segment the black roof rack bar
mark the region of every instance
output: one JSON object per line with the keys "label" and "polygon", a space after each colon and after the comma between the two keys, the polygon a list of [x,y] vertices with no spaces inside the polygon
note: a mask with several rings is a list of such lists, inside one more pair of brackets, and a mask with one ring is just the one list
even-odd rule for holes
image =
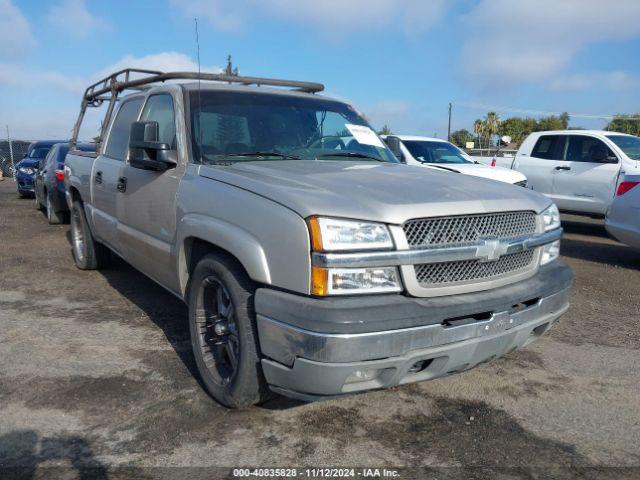
{"label": "black roof rack bar", "polygon": [[[244,76],[212,73],[184,72],[162,72],[149,70],[131,69],[126,69],[115,73],[93,84],[86,89],[85,96],[88,100],[95,96],[110,92],[114,89],[118,92],[154,83],[164,82],[168,80],[197,80],[214,81],[247,85],[259,85],[289,87],[305,92],[314,93],[324,90],[324,85],[318,83],[277,79]],[[139,73],[148,74],[148,76],[135,79],[130,78],[130,73]],[[125,78],[121,81],[118,77],[124,74]]]}
{"label": "black roof rack bar", "polygon": [[[105,100],[110,102],[102,125],[99,144],[103,137],[110,120],[119,92],[130,89],[140,89],[145,86],[170,80],[199,80],[221,82],[246,85],[288,87],[300,91],[310,93],[316,93],[324,90],[324,85],[319,83],[255,77],[249,77],[224,73],[172,72],[163,72],[151,70],[127,68],[114,73],[102,79],[87,87],[83,96],[80,113],[73,129],[71,141],[71,149],[75,148],[80,127],[86,111],[87,106],[100,106]],[[132,79],[130,74],[143,74],[143,77]],[[105,97],[108,92],[111,96]]]}

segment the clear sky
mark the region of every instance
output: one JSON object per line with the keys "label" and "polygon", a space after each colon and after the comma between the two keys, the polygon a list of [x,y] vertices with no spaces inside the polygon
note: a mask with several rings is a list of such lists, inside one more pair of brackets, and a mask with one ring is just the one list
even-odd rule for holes
{"label": "clear sky", "polygon": [[13,138],[67,138],[78,111],[82,90],[90,81],[120,67],[133,66],[169,70],[197,70],[194,17],[199,19],[202,70],[212,70],[224,66],[227,54],[231,53],[242,74],[324,82],[328,94],[348,101],[367,115],[376,129],[387,123],[395,133],[446,136],[448,102],[453,102],[453,129],[471,128],[472,122],[492,108],[502,116],[570,111],[572,126],[600,128],[606,124],[605,115],[640,112],[640,0],[159,0],[0,0],[0,126],[9,125]]}

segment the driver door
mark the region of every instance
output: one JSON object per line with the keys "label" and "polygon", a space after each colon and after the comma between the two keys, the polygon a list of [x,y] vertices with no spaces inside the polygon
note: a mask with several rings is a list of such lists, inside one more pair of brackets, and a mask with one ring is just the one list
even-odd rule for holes
{"label": "driver door", "polygon": [[614,195],[620,167],[619,161],[612,151],[598,138],[586,135],[569,135],[563,161],[558,165],[562,168],[554,171],[553,182],[553,195],[561,209],[600,215],[605,215]]}
{"label": "driver door", "polygon": [[[184,163],[178,162],[177,167],[161,171],[146,170],[134,167],[128,161],[123,165],[118,182],[119,186],[118,201],[118,240],[124,257],[134,266],[152,278],[170,288],[176,286],[177,275],[171,261],[176,229],[176,209],[175,200],[180,179],[184,171]],[[177,158],[176,122],[173,97],[168,92],[149,96],[142,110],[140,121],[158,121],[159,131],[159,141],[171,145],[170,154]]]}

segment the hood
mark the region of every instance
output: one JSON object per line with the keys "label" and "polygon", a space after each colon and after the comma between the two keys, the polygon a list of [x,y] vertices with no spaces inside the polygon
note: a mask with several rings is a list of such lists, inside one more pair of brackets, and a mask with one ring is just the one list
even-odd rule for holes
{"label": "hood", "polygon": [[444,171],[391,163],[339,161],[282,161],[236,162],[227,166],[200,165],[199,176],[223,182],[252,192],[290,208],[305,218],[311,215],[322,215],[376,221],[394,224],[401,224],[410,218],[519,210],[531,210],[540,212],[552,202],[541,195],[528,189]]}
{"label": "hood", "polygon": [[[470,163],[466,164],[447,164],[441,166],[446,168],[466,175],[470,175],[504,182],[512,184],[526,180],[526,176],[519,172],[502,167],[493,167],[483,164]],[[423,165],[432,168],[439,169],[439,166],[428,164]]]}
{"label": "hood", "polygon": [[23,159],[16,163],[16,168],[23,167],[28,167],[35,168],[35,167],[41,159],[23,158]]}

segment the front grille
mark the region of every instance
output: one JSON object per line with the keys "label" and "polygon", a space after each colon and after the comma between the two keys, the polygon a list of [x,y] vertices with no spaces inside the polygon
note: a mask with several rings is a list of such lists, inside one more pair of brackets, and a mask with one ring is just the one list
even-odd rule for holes
{"label": "front grille", "polygon": [[407,221],[403,227],[409,246],[413,248],[428,247],[436,247],[462,245],[476,242],[482,239],[510,239],[534,234],[536,226],[536,216],[534,212],[528,211],[511,212],[458,216],[426,218]]}
{"label": "front grille", "polygon": [[516,253],[505,255],[494,261],[484,262],[477,260],[469,260],[415,265],[415,271],[418,283],[424,288],[440,286],[477,280],[487,280],[507,274],[514,274],[529,268],[534,260],[535,250],[527,250]]}

